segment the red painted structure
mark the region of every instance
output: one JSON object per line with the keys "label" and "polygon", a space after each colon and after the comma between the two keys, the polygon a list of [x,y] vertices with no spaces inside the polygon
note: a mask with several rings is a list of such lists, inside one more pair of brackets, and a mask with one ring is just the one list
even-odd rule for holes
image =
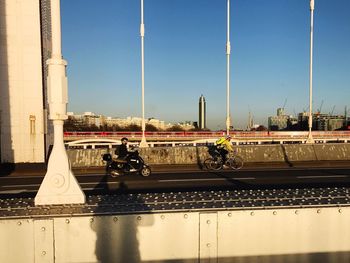
{"label": "red painted structure", "polygon": [[[149,138],[153,140],[166,140],[168,139],[191,140],[209,138],[218,138],[225,135],[227,133],[224,131],[183,131],[169,132],[165,131],[149,132],[145,131],[146,138]],[[102,138],[108,138],[119,139],[123,137],[126,137],[132,140],[139,140],[142,136],[142,131],[137,131],[133,132],[127,131],[119,131],[117,132],[64,132],[64,140],[69,141],[81,139]],[[306,131],[233,131],[229,134],[237,139],[242,138],[299,138],[306,137],[309,133]],[[313,131],[312,134],[314,138],[321,139],[347,137],[350,139],[350,125],[349,130],[339,131]]]}

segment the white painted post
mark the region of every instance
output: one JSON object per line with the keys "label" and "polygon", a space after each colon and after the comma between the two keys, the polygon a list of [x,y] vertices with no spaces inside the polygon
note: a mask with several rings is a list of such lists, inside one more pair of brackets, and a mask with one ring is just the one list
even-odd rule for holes
{"label": "white painted post", "polygon": [[231,50],[230,39],[230,0],[227,0],[227,41],[226,45],[227,65],[227,103],[226,122],[226,134],[229,135],[230,127],[231,123],[230,122],[230,54]]}
{"label": "white painted post", "polygon": [[143,0],[141,0],[141,23],[140,27],[141,45],[141,75],[142,95],[142,138],[140,143],[140,147],[148,147],[148,145],[146,141],[145,132],[145,115],[144,96],[144,37],[145,33],[144,20],[144,9]]}
{"label": "white painted post", "polygon": [[313,74],[313,22],[314,4],[314,0],[310,0],[310,12],[311,16],[310,21],[310,60],[309,79],[309,113],[308,124],[309,130],[308,137],[306,142],[309,143],[314,143],[314,140],[312,136],[312,118],[313,120],[312,111],[312,94]]}
{"label": "white painted post", "polygon": [[47,79],[48,85],[48,95],[50,115],[49,118],[53,121],[54,129],[54,145],[49,159],[47,172],[35,198],[35,205],[66,204],[81,203],[85,203],[85,196],[71,170],[63,139],[63,127],[64,121],[67,117],[68,87],[66,73],[66,68],[67,62],[62,59],[61,48],[61,32],[60,9],[60,0],[51,0],[52,45],[52,57],[47,61],[48,67],[48,75]]}

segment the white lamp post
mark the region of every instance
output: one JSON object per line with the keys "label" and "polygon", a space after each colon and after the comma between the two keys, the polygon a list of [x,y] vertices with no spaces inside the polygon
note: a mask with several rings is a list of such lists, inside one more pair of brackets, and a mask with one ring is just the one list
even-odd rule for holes
{"label": "white lamp post", "polygon": [[308,137],[306,142],[309,143],[314,143],[314,140],[312,136],[312,123],[313,119],[312,112],[312,94],[313,74],[313,26],[313,22],[314,4],[314,0],[310,0],[310,11],[311,15],[310,32],[310,66],[309,75],[310,73],[309,80],[309,111],[308,126],[309,130]]}
{"label": "white lamp post", "polygon": [[48,75],[47,79],[48,87],[48,99],[50,114],[49,118],[53,121],[54,131],[54,143],[48,164],[47,172],[35,198],[35,205],[66,204],[81,203],[85,203],[85,196],[72,172],[64,144],[63,137],[63,127],[64,121],[67,117],[68,87],[66,73],[66,68],[67,62],[62,59],[61,46],[61,31],[60,8],[60,0],[51,0],[52,45],[52,57],[47,61],[48,67]]}
{"label": "white lamp post", "polygon": [[144,20],[144,9],[143,0],[141,0],[141,23],[140,27],[141,45],[141,76],[142,96],[142,138],[140,143],[140,147],[148,147],[148,145],[146,141],[145,132],[145,115],[144,96],[144,37],[145,33]]}
{"label": "white lamp post", "polygon": [[227,101],[226,124],[226,134],[229,135],[231,123],[230,122],[230,55],[231,51],[230,38],[230,0],[227,0],[227,41],[226,45],[227,65]]}

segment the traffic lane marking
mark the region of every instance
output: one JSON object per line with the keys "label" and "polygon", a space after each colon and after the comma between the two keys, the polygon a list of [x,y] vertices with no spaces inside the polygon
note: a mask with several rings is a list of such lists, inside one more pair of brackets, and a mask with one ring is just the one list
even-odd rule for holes
{"label": "traffic lane marking", "polygon": [[323,176],[297,176],[297,178],[302,179],[308,179],[323,178],[346,178],[350,176],[346,175],[325,175]]}
{"label": "traffic lane marking", "polygon": [[256,178],[254,177],[243,177],[239,178],[235,177],[230,177],[228,178],[214,178],[192,179],[170,179],[156,180],[159,182],[178,182],[195,181],[226,181],[231,179],[238,180],[256,180]]}

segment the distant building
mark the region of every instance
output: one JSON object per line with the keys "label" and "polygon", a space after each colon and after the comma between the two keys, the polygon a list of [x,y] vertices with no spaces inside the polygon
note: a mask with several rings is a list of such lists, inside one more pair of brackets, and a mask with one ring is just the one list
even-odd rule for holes
{"label": "distant building", "polygon": [[277,116],[272,116],[268,117],[268,129],[271,130],[282,130],[287,128],[288,126],[288,121],[290,117],[291,116],[285,115],[284,110],[284,108],[278,108],[277,111]]}
{"label": "distant building", "polygon": [[149,120],[148,118],[148,124],[152,125],[158,129],[163,130],[165,129],[165,122],[154,118],[150,118]]}
{"label": "distant building", "polygon": [[181,122],[176,125],[180,126],[182,129],[186,130],[190,130],[195,128],[195,123],[191,121],[184,121],[186,122]]}
{"label": "distant building", "polygon": [[[106,127],[111,130],[114,130],[118,128],[125,128],[131,125],[135,125],[140,126],[142,125],[142,118],[138,117],[116,118],[110,117],[106,117],[103,115],[98,115],[92,112],[84,112],[84,114],[75,114],[72,112],[67,112],[68,118],[65,123],[74,123],[74,126],[80,128],[85,129],[90,127],[95,126],[99,128],[105,129]],[[145,123],[152,125],[156,128],[160,130],[165,130],[172,127],[176,125],[181,127],[185,130],[187,130],[195,128],[194,123],[190,121],[186,121],[181,123],[174,124],[168,123],[167,124],[163,121],[153,118],[145,119]]]}
{"label": "distant building", "polygon": [[248,122],[247,129],[248,131],[253,130],[258,127],[254,127],[254,121],[250,111],[249,112],[248,118]]}
{"label": "distant building", "polygon": [[94,113],[90,112],[85,112],[83,116],[84,116],[84,123],[89,126],[94,126],[99,127],[103,126],[105,118],[104,116],[100,115],[95,115]]}
{"label": "distant building", "polygon": [[303,112],[298,114],[298,130],[303,131],[308,130],[308,118],[309,120],[308,114],[309,116],[308,112]]}
{"label": "distant building", "polygon": [[314,130],[327,131],[331,131],[343,128],[344,127],[345,117],[341,115],[320,114],[315,114],[314,116],[313,114],[313,124]]}
{"label": "distant building", "polygon": [[[335,115],[318,113],[314,113],[312,116],[312,130],[325,131],[331,131],[341,129],[346,127],[346,117],[342,115]],[[309,116],[308,112],[298,113],[298,124],[299,130],[308,130],[308,122]]]}
{"label": "distant building", "polygon": [[203,95],[201,95],[199,99],[199,127],[197,128],[202,129],[206,129],[206,104],[205,99]]}

